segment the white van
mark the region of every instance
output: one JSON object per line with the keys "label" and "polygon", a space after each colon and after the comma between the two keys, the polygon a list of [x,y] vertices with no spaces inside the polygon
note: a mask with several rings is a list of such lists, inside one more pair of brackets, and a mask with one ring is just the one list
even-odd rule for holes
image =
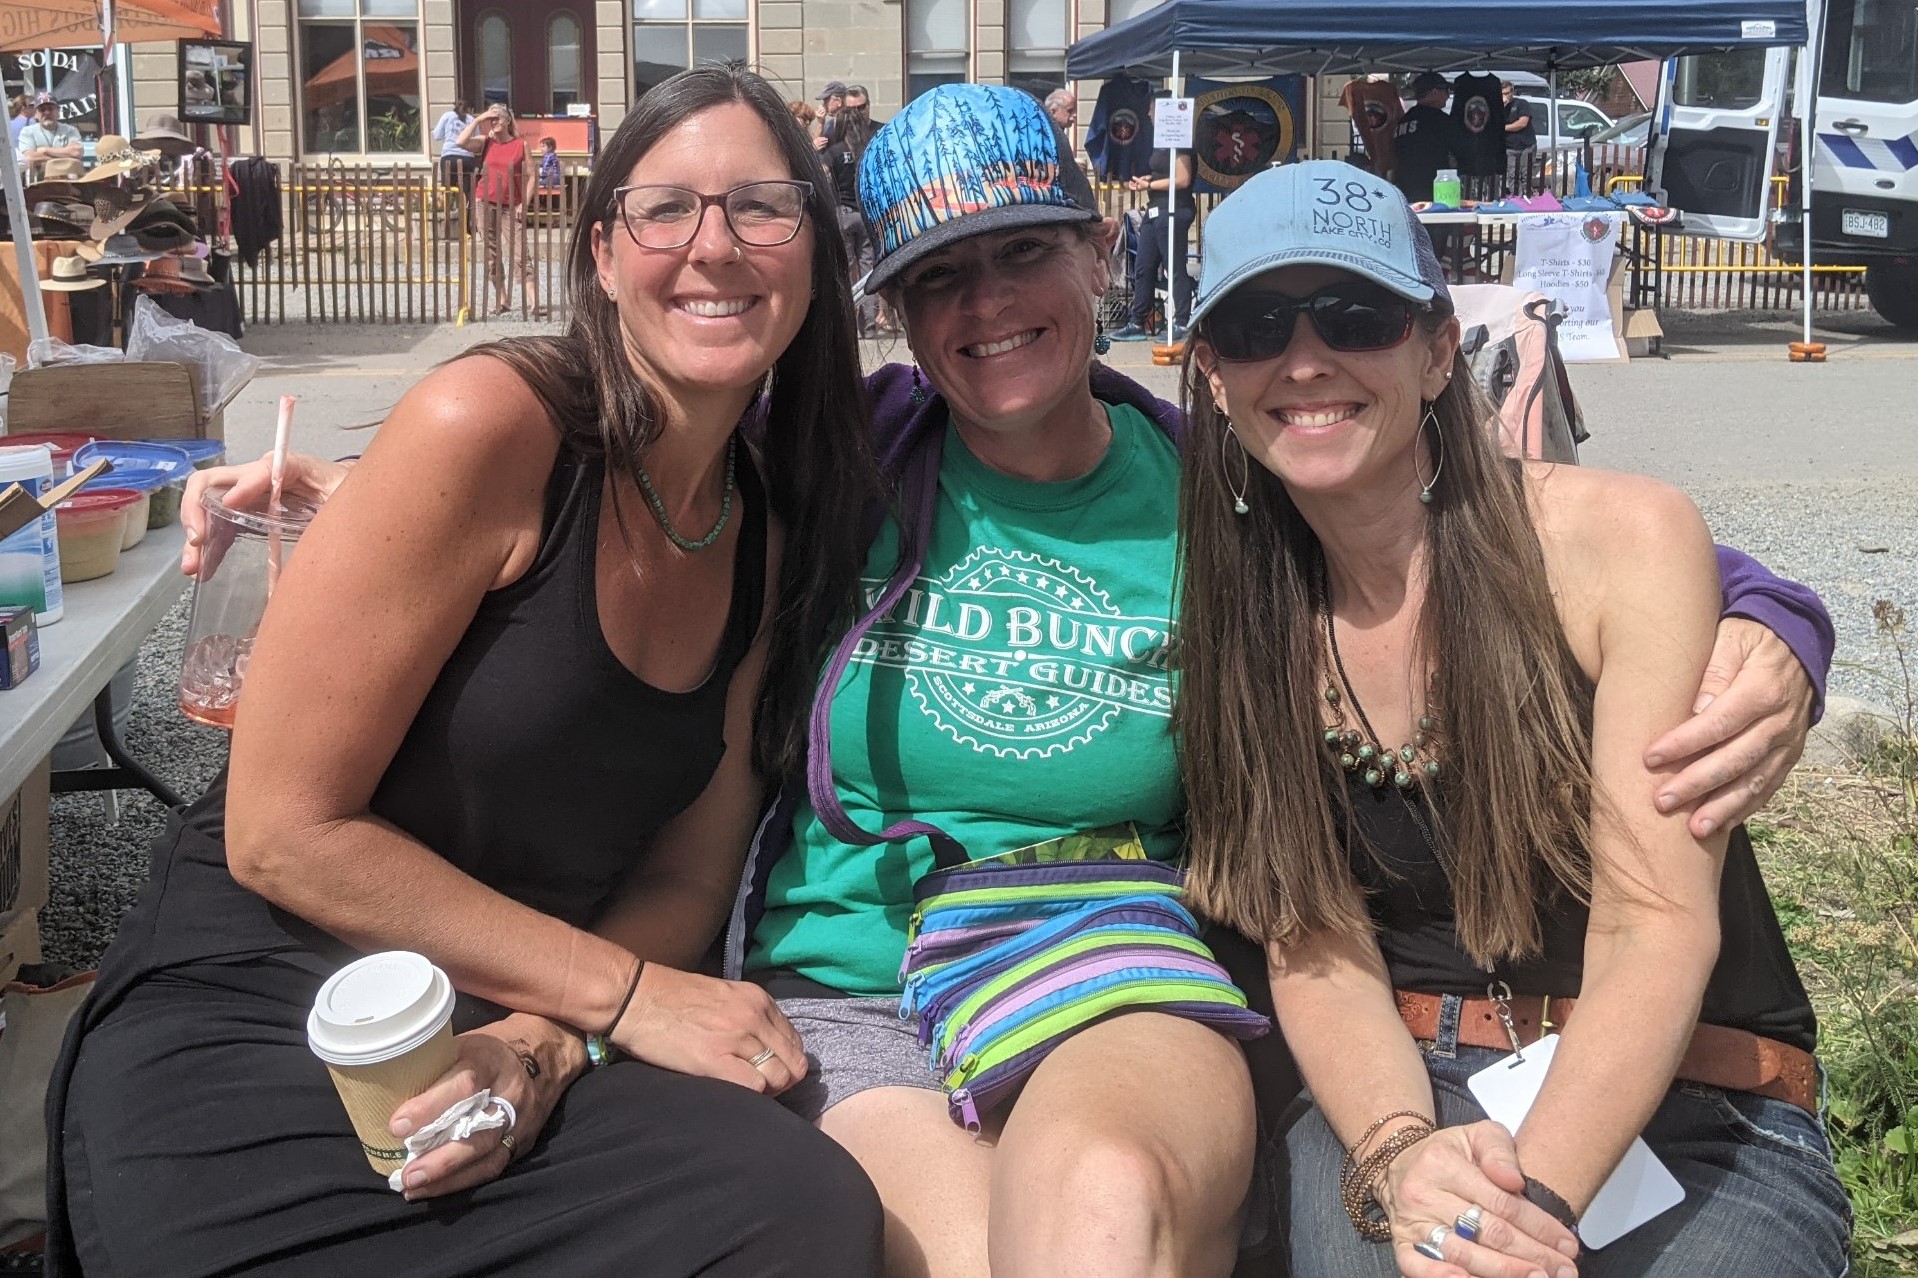
{"label": "white van", "polygon": [[[1801,198],[1794,179],[1783,208],[1774,211],[1770,180],[1775,173],[1794,178],[1807,135],[1813,138],[1811,233],[1815,263],[1865,265],[1867,291],[1875,311],[1896,326],[1918,329],[1918,13],[1907,0],[1808,0],[1808,23],[1815,32],[1823,22],[1822,56],[1814,67],[1795,49],[1751,49],[1677,59],[1666,65],[1646,184],[1684,214],[1685,232],[1752,241],[1770,237],[1785,260],[1799,262],[1803,235]],[[1784,155],[1778,156],[1782,122],[1786,125]]]}

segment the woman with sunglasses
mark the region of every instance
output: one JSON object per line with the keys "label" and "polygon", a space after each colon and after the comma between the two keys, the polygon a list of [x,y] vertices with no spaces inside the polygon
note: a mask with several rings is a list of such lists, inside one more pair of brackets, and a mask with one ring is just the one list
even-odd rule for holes
{"label": "woman with sunglasses", "polygon": [[[766,776],[787,771],[799,747],[819,650],[854,606],[860,547],[844,516],[872,494],[844,247],[807,138],[768,84],[737,66],[690,70],[647,94],[610,140],[589,184],[571,250],[572,326],[566,336],[484,344],[428,376],[406,395],[286,564],[246,676],[227,778],[188,812],[104,962],[52,1086],[51,1273],[439,1274],[860,1275],[877,1273],[882,1219],[869,1183],[846,1154],[769,1098],[806,1072],[798,1037],[762,989],[694,974],[724,916]],[[458,990],[454,1069],[392,1116],[393,1147],[483,1088],[509,1104],[504,1121],[408,1161],[392,1191],[372,1169],[304,1027],[320,983],[356,955],[399,948],[426,954]]]}
{"label": "woman with sunglasses", "polygon": [[[1185,384],[1190,432],[1183,489],[1180,738],[1191,830],[1190,887],[1203,909],[1267,944],[1274,1006],[1313,1103],[1289,1134],[1293,1273],[1421,1278],[1757,1273],[1828,1278],[1846,1265],[1848,1209],[1820,1123],[1814,1020],[1742,828],[1663,804],[1676,764],[1647,757],[1647,745],[1689,715],[1720,607],[1719,568],[1700,516],[1680,492],[1635,476],[1509,461],[1490,442],[1442,275],[1402,196],[1381,180],[1336,163],[1304,163],[1255,177],[1210,217]],[[1640,1135],[1680,1189],[1644,1212],[1598,1194]]]}
{"label": "woman with sunglasses", "polygon": [[[1162,640],[1174,603],[1178,410],[1093,360],[1108,247],[1116,233],[1031,98],[1014,90],[968,84],[922,94],[872,140],[860,186],[881,259],[866,285],[895,303],[921,368],[890,365],[869,377],[878,454],[897,495],[894,517],[844,515],[871,538],[864,583],[869,600],[898,585],[907,601],[875,624],[842,672],[821,681],[825,723],[809,750],[822,787],[795,773],[760,827],[727,933],[726,966],[775,992],[807,1045],[808,1075],[782,1098],[851,1149],[878,1185],[888,1213],[888,1272],[902,1274],[1225,1272],[1242,1238],[1252,1242],[1269,1222],[1244,1206],[1253,1132],[1238,1049],[1215,1033],[1165,1015],[1124,1015],[1080,1035],[1043,1064],[1009,1114],[992,1114],[984,1142],[955,1127],[912,1025],[899,1019],[900,969],[914,881],[934,863],[923,836],[880,841],[876,833],[907,816],[937,821],[979,857],[1098,827],[1129,822],[1153,856],[1176,854],[1182,810]],[[1692,784],[1746,773],[1743,750],[1795,752],[1803,733],[1790,714],[1735,713],[1730,752],[1707,750]],[[1786,645],[1763,633],[1727,704],[1793,700],[1810,682]],[[1275,1036],[1252,1080],[1275,1118],[1297,1087]],[[1765,593],[1788,588],[1758,573],[1737,597],[1784,629],[1798,613],[1766,609]],[[227,472],[252,491],[265,486],[263,466]],[[336,469],[304,461],[295,470],[331,485]],[[1260,955],[1239,976],[1263,984]],[[1803,646],[1821,671],[1827,654],[1813,641]],[[1720,802],[1756,802],[1749,786]]]}

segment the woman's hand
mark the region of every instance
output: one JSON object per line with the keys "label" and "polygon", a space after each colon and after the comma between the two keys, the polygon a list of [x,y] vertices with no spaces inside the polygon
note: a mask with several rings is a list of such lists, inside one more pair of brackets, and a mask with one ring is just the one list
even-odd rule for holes
{"label": "woman's hand", "polygon": [[[517,1118],[511,1127],[481,1131],[464,1140],[451,1141],[411,1162],[404,1171],[405,1196],[409,1201],[438,1197],[469,1189],[498,1177],[514,1157],[531,1149],[564,1090],[584,1071],[587,1063],[582,1039],[570,1030],[539,1017],[517,1014],[455,1038],[457,1057],[451,1069],[427,1091],[396,1109],[390,1129],[401,1140],[437,1119],[450,1107],[484,1089],[512,1104]],[[526,1065],[530,1059],[537,1071],[536,1078]],[[514,1139],[511,1148],[503,1143],[509,1133]]]}
{"label": "woman's hand", "polygon": [[[609,1037],[628,1055],[668,1070],[725,1080],[758,1092],[777,1096],[806,1075],[806,1063],[800,1038],[769,995],[757,985],[696,975],[656,963],[647,963],[631,1003]],[[756,1066],[751,1062],[771,1050]]]}
{"label": "woman's hand", "polygon": [[1668,812],[1702,799],[1689,821],[1690,834],[1701,839],[1746,819],[1764,807],[1803,752],[1810,725],[1814,692],[1809,676],[1793,650],[1769,628],[1745,618],[1733,617],[1721,620],[1691,718],[1655,741],[1645,754],[1648,769],[1683,761],[1687,766],[1657,791],[1658,810]]}
{"label": "woman's hand", "polygon": [[[225,490],[225,503],[237,510],[257,510],[265,507],[271,491],[271,453],[255,462],[196,471],[188,479],[181,505],[181,521],[186,534],[182,557],[182,573],[193,577],[199,572],[208,525],[201,499],[208,490]],[[346,465],[303,454],[288,453],[282,478],[282,497],[315,506],[323,504],[339,486],[349,469]]]}
{"label": "woman's hand", "polygon": [[[1496,1122],[1483,1121],[1469,1125],[1440,1129],[1396,1158],[1374,1190],[1391,1223],[1396,1260],[1404,1278],[1539,1278],[1576,1278],[1577,1238],[1558,1221],[1522,1197],[1524,1185],[1512,1136]],[[1468,1243],[1454,1233],[1443,1243],[1444,1262],[1432,1260],[1414,1249],[1439,1225],[1454,1229],[1456,1219],[1476,1204],[1482,1212],[1477,1241]]]}

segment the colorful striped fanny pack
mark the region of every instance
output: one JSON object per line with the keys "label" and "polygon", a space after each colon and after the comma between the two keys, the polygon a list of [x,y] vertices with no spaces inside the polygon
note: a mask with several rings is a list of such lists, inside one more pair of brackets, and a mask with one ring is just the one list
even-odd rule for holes
{"label": "colorful striped fanny pack", "polygon": [[1119,1012],[1148,1009],[1200,1021],[1237,1040],[1268,1033],[1271,1022],[1248,1008],[1244,997],[1201,939],[1197,922],[1182,903],[1182,871],[1147,859],[1107,857],[1019,863],[996,858],[937,869],[918,881],[902,973],[901,1019],[919,1018],[919,1038],[948,1094],[951,1117],[970,1131],[979,1131],[982,1113],[1011,1096],[1048,1054],[1078,1030]]}

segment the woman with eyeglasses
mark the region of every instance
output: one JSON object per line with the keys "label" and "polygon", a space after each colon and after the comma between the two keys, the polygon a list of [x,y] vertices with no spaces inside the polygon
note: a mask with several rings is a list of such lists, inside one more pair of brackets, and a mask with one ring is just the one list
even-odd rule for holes
{"label": "woman with eyeglasses", "polygon": [[[694,973],[726,913],[766,776],[783,773],[799,753],[819,648],[853,610],[862,545],[845,514],[871,499],[870,464],[843,244],[807,138],[769,85],[737,66],[688,71],[647,94],[606,145],[571,246],[572,325],[565,336],[484,344],[429,375],[406,395],[285,565],[243,687],[228,776],[183,816],[76,1022],[52,1088],[50,1272],[61,1274],[434,1274],[875,1275],[882,1219],[869,1182],[844,1152],[771,1099],[806,1072],[800,1041],[764,990]],[[455,1068],[392,1117],[393,1147],[483,1088],[512,1105],[506,1121],[409,1161],[394,1192],[371,1168],[324,1067],[306,1045],[305,1017],[324,978],[358,955],[396,949],[423,952],[457,988]]]}
{"label": "woman with eyeglasses", "polygon": [[1382,179],[1320,161],[1256,176],[1210,216],[1185,381],[1189,435],[1182,495],[1181,696],[1177,717],[1188,807],[1191,888],[1202,909],[1266,944],[1274,1006],[1313,1103],[1288,1134],[1294,1275],[1519,1278],[1759,1273],[1828,1278],[1846,1267],[1849,1213],[1821,1126],[1815,1021],[1741,826],[1671,794],[1679,762],[1652,743],[1690,716],[1721,606],[1720,567],[1700,516],[1683,494],[1647,478],[1504,459],[1489,438],[1442,273],[1403,197]]}
{"label": "woman with eyeglasses", "polygon": [[[907,817],[936,824],[983,858],[1085,831],[1130,825],[1146,855],[1169,860],[1181,851],[1183,800],[1170,726],[1170,640],[1175,599],[1179,410],[1094,360],[1108,249],[1117,233],[1034,98],[1010,88],[954,84],[922,94],[872,139],[863,162],[859,193],[879,255],[867,287],[894,303],[919,366],[888,365],[869,377],[876,448],[893,501],[841,515],[866,550],[860,630],[841,662],[822,647],[806,769],[784,772],[781,798],[760,824],[725,934],[725,970],[774,992],[806,1046],[807,1074],[781,1099],[850,1149],[877,1184],[887,1212],[887,1272],[897,1275],[1220,1273],[1274,1232],[1263,1202],[1247,1195],[1254,1143],[1253,1092],[1270,1125],[1297,1089],[1276,1035],[1255,1046],[1250,1090],[1238,1046],[1196,1022],[1151,1012],[1113,1017],[1074,1037],[1037,1068],[1018,1100],[982,1115],[983,1140],[957,1126],[899,995],[915,881],[935,863],[924,833],[884,834]],[[1702,756],[1690,785],[1713,789],[1751,771],[1742,753],[1797,750],[1803,722],[1751,707],[1809,696],[1809,681],[1786,645],[1755,625],[1750,661],[1725,697],[1736,744],[1712,751],[1712,736],[1682,744]],[[1789,588],[1758,573],[1734,597],[1781,628],[1821,613],[1814,599],[1766,613],[1766,594]],[[1236,945],[1241,983],[1263,987],[1263,958],[1242,939],[1209,934],[1222,959]],[[267,472],[257,463],[224,474],[259,492]],[[1739,811],[1757,800],[1749,784],[1716,798]],[[295,471],[330,486],[338,472],[303,462]],[[1804,646],[1821,671],[1828,649]]]}

